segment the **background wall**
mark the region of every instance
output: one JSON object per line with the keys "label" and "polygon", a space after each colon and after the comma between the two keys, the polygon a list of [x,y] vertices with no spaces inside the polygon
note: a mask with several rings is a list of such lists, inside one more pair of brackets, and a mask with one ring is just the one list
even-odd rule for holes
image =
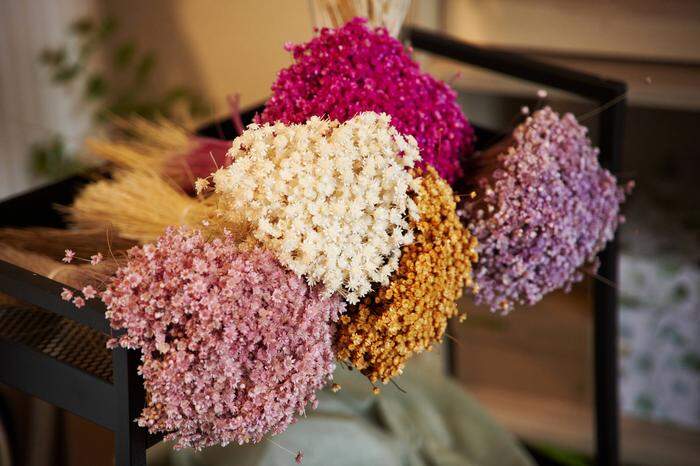
{"label": "background wall", "polygon": [[306,0],[239,0],[235,1],[205,0],[192,1],[182,0],[154,0],[146,2],[135,0],[118,1],[102,1],[100,5],[103,14],[113,14],[120,22],[122,35],[137,38],[140,44],[155,51],[159,62],[155,78],[165,86],[183,83],[202,91],[213,105],[212,113],[218,115],[227,111],[225,98],[229,94],[240,92],[243,106],[259,102],[267,96],[269,88],[278,70],[290,63],[289,54],[282,49],[286,41],[299,42],[309,39],[312,34],[312,25]]}
{"label": "background wall", "polygon": [[59,3],[52,0],[39,0],[28,2],[17,0],[0,0],[0,198],[27,189],[40,181],[30,173],[28,155],[30,145],[50,133],[58,131],[66,135],[69,145],[80,145],[89,125],[89,116],[76,107],[72,98],[72,90],[59,89],[50,85],[48,77],[38,61],[39,52],[46,46],[61,41],[68,24],[77,17],[96,13],[96,6],[93,0],[64,0]]}

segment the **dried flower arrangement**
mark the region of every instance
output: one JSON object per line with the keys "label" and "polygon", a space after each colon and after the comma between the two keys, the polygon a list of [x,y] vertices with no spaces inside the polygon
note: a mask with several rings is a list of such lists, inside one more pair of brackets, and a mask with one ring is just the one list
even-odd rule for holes
{"label": "dried flower arrangement", "polygon": [[280,72],[264,111],[257,118],[258,123],[281,121],[285,123],[301,123],[313,116],[325,117],[343,122],[361,112],[372,111],[390,115],[394,126],[400,133],[413,136],[416,140],[423,160],[418,166],[431,165],[449,182],[455,181],[462,173],[461,160],[472,152],[474,139],[473,130],[456,101],[456,93],[446,84],[421,71],[419,65],[411,57],[408,50],[384,28],[368,29],[365,19],[357,18],[337,29],[322,28],[317,37],[305,44],[285,46],[293,55],[295,63]]}
{"label": "dried flower arrangement", "polygon": [[420,353],[443,339],[448,319],[459,313],[455,302],[462,294],[465,287],[473,287],[471,268],[477,259],[476,240],[461,223],[456,213],[456,199],[449,185],[429,166],[422,179],[417,199],[419,220],[412,222],[416,232],[415,241],[403,247],[398,268],[388,285],[382,286],[375,295],[365,298],[355,311],[341,317],[336,345],[338,359],[349,361],[373,382],[380,380],[385,383],[401,373],[406,360],[414,353]]}
{"label": "dried flower arrangement", "polygon": [[138,117],[127,120],[119,120],[114,124],[131,137],[111,140],[88,140],[87,146],[93,156],[123,168],[147,169],[160,174],[188,192],[192,192],[194,188],[194,180],[207,176],[219,166],[224,165],[231,141],[196,136],[179,124],[162,118],[153,121]]}
{"label": "dried flower arrangement", "polygon": [[[388,123],[392,120],[387,115],[365,112],[342,123],[313,117],[303,124],[252,125],[234,142],[229,154],[232,164],[212,174],[215,193],[219,195],[218,215],[228,221],[238,224],[243,216],[251,224],[255,238],[276,254],[282,264],[298,274],[307,277],[310,284],[322,283],[328,295],[340,290],[350,304],[370,292],[373,283],[385,284],[398,265],[401,247],[413,240],[407,217],[417,217],[416,207],[409,194],[416,191],[417,182],[406,169],[412,167],[419,158],[415,140],[410,136],[404,137]],[[199,184],[203,189],[207,182]]]}
{"label": "dried flower arrangement", "polygon": [[[176,448],[255,442],[282,431],[315,403],[316,393],[331,379],[335,360],[349,363],[374,382],[388,382],[401,373],[408,359],[442,341],[448,320],[461,314],[455,302],[468,287],[477,301],[504,312],[519,304],[532,304],[554,289],[569,287],[616,232],[625,195],[612,174],[601,168],[586,131],[571,115],[560,116],[547,107],[535,112],[503,142],[472,156],[473,131],[456,103],[454,90],[420,71],[406,49],[383,29],[369,29],[363,20],[356,19],[337,29],[322,29],[310,43],[292,47],[296,62],[280,73],[265,111],[232,142],[200,140],[169,122],[127,122],[135,137],[128,141],[93,142],[92,149],[115,166],[111,177],[89,184],[67,210],[76,232],[92,239],[96,230],[111,224],[124,251],[92,252],[87,266],[72,266],[86,251],[65,250],[66,284],[62,297],[80,308],[93,298],[103,300],[111,326],[125,332],[110,344],[140,349],[148,402],[137,422],[176,441]],[[56,267],[30,255],[11,254],[43,274]],[[462,162],[466,170],[462,182],[475,191],[459,199],[448,184],[462,175]],[[189,179],[172,167],[187,166]]]}
{"label": "dried flower arrangement", "polygon": [[479,262],[475,269],[479,290],[475,298],[477,303],[486,303],[493,310],[508,312],[516,304],[533,305],[549,292],[561,288],[568,291],[573,283],[582,279],[582,266],[595,263],[595,257],[613,237],[621,218],[618,212],[626,194],[612,174],[598,165],[598,151],[587,137],[587,129],[578,123],[572,114],[561,116],[548,107],[535,112],[513,131],[510,137],[472,159],[468,180],[477,192],[475,198],[465,198],[462,214],[479,241]]}
{"label": "dried flower arrangement", "polygon": [[312,288],[292,272],[282,267],[270,252],[261,249],[241,250],[228,234],[208,242],[199,231],[168,229],[156,243],[130,249],[126,266],[120,268],[101,296],[107,307],[107,315],[113,327],[126,329],[126,333],[111,343],[142,350],[143,356],[141,371],[150,402],[139,417],[139,424],[154,432],[168,432],[168,438],[177,439],[177,447],[203,447],[215,444],[258,442],[264,435],[282,432],[298,413],[303,413],[306,406],[314,403],[316,393],[330,378],[334,368],[332,347],[333,323],[346,306],[339,297],[322,298],[320,288]]}

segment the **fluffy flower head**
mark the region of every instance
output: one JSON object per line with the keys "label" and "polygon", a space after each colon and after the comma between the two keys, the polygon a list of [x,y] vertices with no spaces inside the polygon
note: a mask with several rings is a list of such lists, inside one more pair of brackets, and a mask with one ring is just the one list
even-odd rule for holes
{"label": "fluffy flower head", "polygon": [[461,175],[460,158],[473,152],[474,131],[457,105],[455,92],[446,84],[421,71],[402,44],[383,28],[371,29],[366,26],[366,20],[357,18],[337,29],[322,28],[318,36],[307,43],[287,47],[293,53],[294,63],[280,72],[264,111],[257,118],[257,123],[272,123],[276,121],[287,123],[302,123],[312,116],[327,117],[343,122],[362,112],[370,111],[391,114],[393,126],[400,132],[416,138],[423,160],[419,165],[428,164],[436,168],[439,174],[451,183]]}
{"label": "fluffy flower head", "polygon": [[67,249],[66,248],[64,257],[62,259],[63,262],[67,263],[71,263],[72,261],[75,257],[75,253],[73,250]]}
{"label": "fluffy flower head", "polygon": [[364,299],[357,309],[341,317],[337,337],[336,347],[338,359],[349,361],[373,381],[380,380],[384,382],[401,373],[405,362],[414,353],[420,353],[442,339],[448,319],[458,313],[455,301],[462,295],[464,287],[472,285],[471,268],[476,259],[476,240],[461,223],[456,213],[456,199],[449,186],[430,166],[423,179],[417,203],[420,213],[420,221],[416,222],[416,241],[412,244],[404,246],[398,269],[392,276],[389,285],[381,287],[377,293]]}
{"label": "fluffy flower head", "polygon": [[62,288],[61,296],[62,300],[67,301],[71,301],[73,298],[73,292],[70,290],[64,287],[65,288]]}
{"label": "fluffy flower head", "polygon": [[314,117],[304,124],[288,125],[281,123],[250,126],[234,143],[230,151],[231,165],[214,173],[215,192],[220,195],[219,214],[225,219],[239,222],[241,215],[251,224],[255,238],[273,252],[283,265],[306,278],[310,284],[323,283],[328,294],[341,290],[351,304],[369,292],[373,282],[387,283],[389,276],[397,267],[402,246],[413,241],[408,217],[417,215],[416,206],[409,194],[417,189],[418,184],[408,171],[419,157],[415,139],[401,135],[390,124],[390,116],[368,112],[357,115],[343,124]]}
{"label": "fluffy flower head", "polygon": [[203,447],[215,444],[258,442],[264,435],[282,432],[306,406],[315,402],[315,393],[328,381],[334,368],[332,349],[333,323],[345,306],[339,297],[326,299],[291,272],[284,269],[269,252],[258,249],[240,250],[229,237],[206,241],[199,232],[169,229],[156,243],[130,250],[127,265],[120,268],[102,296],[112,328],[127,330],[114,344],[142,349],[141,371],[149,401],[137,422],[152,432],[164,432],[167,439],[177,439],[176,447]]}
{"label": "fluffy flower head", "polygon": [[570,113],[561,117],[548,106],[534,113],[512,133],[512,137],[481,156],[483,165],[490,167],[473,181],[479,195],[474,199],[467,199],[464,209],[464,215],[478,239],[480,247],[480,260],[476,268],[476,280],[480,290],[476,297],[476,302],[488,304],[493,310],[509,311],[515,303],[533,305],[547,293],[560,288],[567,289],[582,278],[581,267],[594,261],[597,254],[614,235],[620,219],[619,210],[625,194],[613,175],[598,164],[598,149],[592,147],[585,128]]}

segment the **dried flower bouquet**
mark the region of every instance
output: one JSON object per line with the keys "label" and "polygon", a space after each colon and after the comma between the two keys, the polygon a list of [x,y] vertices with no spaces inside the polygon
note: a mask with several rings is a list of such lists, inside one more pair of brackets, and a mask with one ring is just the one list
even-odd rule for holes
{"label": "dried flower bouquet", "polygon": [[[362,19],[356,19],[337,29],[323,29],[308,43],[290,47],[295,62],[279,74],[266,109],[232,142],[201,140],[165,121],[156,124],[130,123],[139,137],[125,144],[118,141],[94,142],[92,148],[115,165],[111,177],[87,185],[67,212],[75,228],[91,233],[109,224],[126,244],[139,243],[127,252],[84,258],[108,270],[99,281],[64,289],[63,297],[80,307],[89,299],[102,299],[112,327],[125,332],[110,343],[140,350],[148,402],[137,422],[176,441],[176,448],[255,442],[282,431],[316,401],[316,392],[331,380],[336,359],[357,368],[373,382],[387,383],[400,374],[409,358],[441,341],[449,318],[460,315],[456,302],[465,289],[494,310],[508,311],[518,304],[532,304],[554,289],[569,287],[615,233],[624,192],[610,173],[598,166],[597,155],[583,127],[570,115],[560,116],[548,107],[535,112],[502,143],[473,155],[474,134],[450,87],[422,72],[406,48],[383,28],[370,29]],[[449,184],[458,179],[474,190],[457,197]],[[63,260],[70,263],[81,258],[69,248]],[[181,161],[189,176],[177,171]]]}

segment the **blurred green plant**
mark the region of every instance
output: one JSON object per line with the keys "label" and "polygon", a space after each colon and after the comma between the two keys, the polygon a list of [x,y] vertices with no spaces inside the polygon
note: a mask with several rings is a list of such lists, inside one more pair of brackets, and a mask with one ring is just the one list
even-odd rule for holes
{"label": "blurred green plant", "polygon": [[[141,50],[133,40],[117,40],[118,23],[112,16],[97,20],[88,17],[76,20],[69,26],[65,43],[55,48],[46,48],[40,52],[39,61],[48,71],[53,84],[64,87],[77,87],[80,91],[80,102],[91,114],[95,125],[114,131],[110,124],[111,118],[128,118],[136,115],[150,120],[160,116],[176,119],[184,117],[196,119],[206,116],[210,108],[200,94],[185,86],[177,86],[161,91],[149,82],[157,63],[154,52]],[[80,165],[66,145],[65,138],[60,134],[52,134],[42,141],[36,143],[30,148],[31,166],[34,173],[52,178],[65,176],[80,169]]]}
{"label": "blurred green plant", "polygon": [[593,461],[585,456],[574,452],[549,445],[543,444],[529,444],[528,447],[538,460],[543,458],[547,464],[554,464],[562,466],[593,466]]}
{"label": "blurred green plant", "polygon": [[46,140],[32,145],[30,151],[31,168],[34,173],[58,178],[67,176],[78,171],[82,168],[81,164],[72,157],[66,147],[63,137],[59,134],[55,134]]}

